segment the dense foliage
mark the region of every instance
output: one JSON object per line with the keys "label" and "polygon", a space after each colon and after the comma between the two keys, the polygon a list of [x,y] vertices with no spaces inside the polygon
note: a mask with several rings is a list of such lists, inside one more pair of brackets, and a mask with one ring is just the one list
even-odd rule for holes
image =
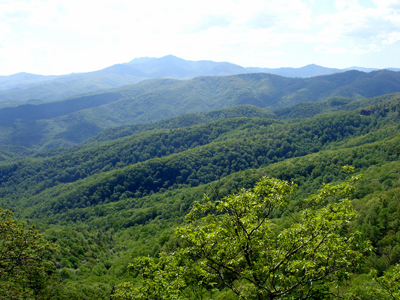
{"label": "dense foliage", "polygon": [[[290,123],[275,122],[269,119],[227,119],[208,124],[168,131],[147,132],[113,141],[104,145],[46,158],[23,161],[1,166],[0,171],[1,184],[0,191],[4,207],[11,208],[16,206],[20,208],[40,203],[36,215],[41,211],[47,215],[74,208],[85,207],[121,200],[127,198],[137,198],[166,190],[201,185],[247,168],[256,168],[293,157],[299,157],[326,149],[337,147],[343,148],[343,142],[351,137],[364,136],[367,140],[357,140],[357,144],[370,143],[384,136],[392,135],[396,128],[390,125],[398,119],[398,99],[381,104],[376,114],[365,116],[357,112],[348,112],[316,117],[312,119]],[[373,163],[374,157],[364,156],[365,165]],[[20,198],[23,194],[29,201]],[[361,167],[356,160],[354,166]],[[384,151],[390,151],[390,146]],[[72,186],[68,182],[75,182]]]}
{"label": "dense foliage", "polygon": [[[231,195],[216,202],[196,202],[187,217],[190,223],[177,229],[177,235],[185,241],[187,246],[176,252],[162,254],[158,263],[147,257],[137,258],[130,268],[138,271],[144,279],[141,286],[125,284],[117,292],[113,299],[202,299],[204,291],[212,288],[216,291],[228,288],[241,299],[315,299],[315,297],[334,298],[336,293],[331,290],[348,277],[350,272],[361,265],[365,253],[371,250],[368,242],[362,241],[359,232],[349,232],[349,226],[357,215],[348,199],[354,192],[353,183],[360,178],[355,177],[343,184],[335,186],[325,185],[318,195],[311,196],[306,200],[312,203],[312,208],[304,210],[299,220],[277,233],[269,219],[275,209],[287,207],[287,195],[293,191],[293,185],[285,181],[263,177],[251,191],[243,189],[237,194]],[[329,200],[331,203],[322,208],[318,207]],[[331,281],[336,284],[330,286]]]}
{"label": "dense foliage", "polygon": [[47,298],[51,295],[55,296],[55,291],[50,290],[56,283],[54,277],[56,267],[51,260],[52,255],[56,249],[55,246],[44,240],[41,234],[31,226],[25,224],[14,219],[11,212],[0,208],[0,299],[41,299]]}
{"label": "dense foliage", "polygon": [[[213,191],[218,190],[219,199],[253,187],[264,175],[298,184],[298,189],[290,195],[287,207],[275,207],[267,219],[274,224],[273,233],[282,232],[293,224],[293,218],[299,221],[303,213],[313,209],[311,203],[304,200],[317,191],[322,184],[336,184],[346,179],[340,166],[353,165],[357,173],[364,173],[364,179],[356,184],[358,189],[351,204],[360,216],[346,228],[348,236],[357,231],[366,239],[370,240],[374,250],[365,258],[365,267],[357,270],[342,289],[344,293],[361,295],[360,286],[371,292],[388,296],[398,270],[396,266],[400,260],[399,214],[400,210],[400,154],[399,99],[397,94],[366,100],[333,99],[314,105],[326,107],[311,113],[325,113],[311,118],[305,113],[312,106],[298,107],[299,118],[286,121],[267,118],[271,115],[262,110],[247,106],[205,114],[188,115],[152,124],[135,125],[106,131],[90,142],[73,148],[47,150],[19,160],[13,151],[20,151],[22,155],[28,155],[30,150],[22,147],[2,147],[4,160],[0,165],[0,207],[13,211],[15,216],[37,226],[45,239],[58,245],[59,252],[52,254],[51,261],[56,268],[53,273],[58,279],[49,285],[60,292],[59,299],[108,299],[115,291],[115,287],[128,281],[139,287],[142,279],[136,271],[130,271],[128,266],[135,257],[147,256],[157,266],[160,262],[160,253],[176,252],[190,244],[190,240],[184,241],[173,232],[175,228],[184,224],[184,220],[194,203],[208,193],[211,204],[219,200]],[[215,292],[205,287],[207,295],[215,299],[235,298],[234,294],[222,288]],[[319,287],[318,292],[325,292],[329,285]],[[337,108],[348,110],[328,114]],[[359,299],[372,298],[366,294]],[[315,212],[325,209],[320,205]]]}
{"label": "dense foliage", "polygon": [[128,124],[136,124],[156,121],[186,113],[205,112],[242,105],[251,105],[270,110],[276,110],[292,106],[307,101],[316,102],[335,97],[345,97],[355,99],[369,98],[400,91],[400,73],[383,70],[369,73],[353,71],[309,78],[287,78],[270,74],[244,74],[232,76],[210,77],[199,77],[186,81],[167,79],[150,80],[119,88],[49,103],[29,104],[12,107],[4,107],[0,109],[0,144],[22,146],[38,150],[71,146],[84,141],[107,128]]}
{"label": "dense foliage", "polygon": [[[355,110],[359,108],[364,108],[370,105],[376,105],[385,102],[389,101],[394,100],[399,97],[399,93],[395,93],[368,99],[354,99],[342,97],[333,97],[323,101],[313,102],[303,102],[294,106],[274,111],[275,116],[280,119],[285,120],[300,118],[305,118],[312,117],[316,115],[342,111]],[[366,109],[365,111],[368,115],[374,112]]]}

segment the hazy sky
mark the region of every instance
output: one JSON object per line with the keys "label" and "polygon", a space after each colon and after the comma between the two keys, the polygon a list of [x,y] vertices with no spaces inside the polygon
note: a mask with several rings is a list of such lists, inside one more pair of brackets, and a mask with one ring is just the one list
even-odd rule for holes
{"label": "hazy sky", "polygon": [[138,57],[160,57],[170,54],[189,60],[227,61],[246,67],[299,67],[313,63],[324,66],[341,68],[356,66],[381,68],[390,67],[400,68],[400,0],[206,0],[197,1],[185,0],[139,0],[0,0],[0,75],[7,75],[19,72],[26,72],[38,74],[62,74],[97,70],[118,63],[126,62]]}

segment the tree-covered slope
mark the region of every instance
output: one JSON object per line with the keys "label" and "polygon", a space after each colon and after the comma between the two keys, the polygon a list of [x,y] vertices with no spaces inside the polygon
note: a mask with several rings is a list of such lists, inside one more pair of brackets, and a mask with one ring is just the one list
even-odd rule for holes
{"label": "tree-covered slope", "polygon": [[[324,76],[318,76],[304,79],[296,78],[289,78],[268,74],[248,74],[220,77],[200,77],[186,81],[176,82],[169,87],[141,95],[139,99],[146,99],[162,105],[169,103],[189,106],[193,109],[200,104],[207,105],[204,110],[218,109],[240,104],[250,104],[269,109],[275,110],[279,108],[288,107],[304,101],[320,101],[336,96],[355,98],[369,98],[398,91],[400,74],[384,70],[368,73],[353,71]],[[130,92],[136,89],[135,85],[125,87],[119,90],[129,97]]]}
{"label": "tree-covered slope", "polygon": [[[216,200],[216,192],[220,198],[244,188],[250,188],[264,175],[295,182],[299,187],[287,209],[276,210],[271,216],[274,230],[284,229],[297,219],[301,211],[310,205],[302,200],[323,184],[345,180],[345,174],[340,171],[342,165],[353,165],[358,173],[364,173],[364,180],[360,182],[354,205],[362,215],[348,230],[360,230],[370,240],[375,248],[368,258],[366,268],[359,270],[349,288],[373,284],[367,274],[372,267],[382,274],[399,260],[398,215],[399,207],[400,167],[399,98],[391,94],[387,99],[379,98],[366,100],[369,106],[346,111],[320,115],[309,118],[284,121],[257,116],[252,118],[236,117],[232,110],[215,112],[217,117],[229,117],[206,123],[213,114],[203,115],[197,119],[178,119],[162,123],[128,127],[125,131],[120,128],[93,142],[74,148],[52,150],[0,165],[0,207],[13,210],[16,216],[37,224],[48,240],[58,243],[62,249],[52,258],[62,282],[64,298],[108,299],[116,286],[125,281],[140,282],[135,273],[129,273],[127,267],[135,256],[156,256],[163,250],[172,252],[183,244],[173,233],[175,227],[182,223],[193,202],[209,194],[211,202]],[[254,113],[263,113],[250,107],[244,107]],[[344,105],[354,105],[346,100]],[[215,294],[216,299],[224,294]]]}
{"label": "tree-covered slope", "polygon": [[[288,108],[278,110],[274,112],[275,117],[279,119],[286,120],[298,118],[307,118],[315,116],[315,115],[324,114],[341,111],[353,110],[367,106],[379,104],[388,101],[400,98],[400,93],[394,93],[367,99],[354,99],[342,97],[333,97],[323,101],[315,102],[304,102],[300,103]],[[364,114],[370,114],[374,112],[366,110]]]}
{"label": "tree-covered slope", "polygon": [[42,205],[50,199],[58,199],[43,210],[48,212],[95,205],[103,201],[117,201],[122,197],[140,197],[147,194],[180,187],[197,186],[238,171],[270,164],[293,157],[298,157],[333,147],[337,143],[343,148],[348,139],[368,135],[372,138],[356,141],[360,144],[371,142],[392,134],[391,130],[385,131],[380,128],[397,121],[398,113],[399,99],[378,105],[376,114],[364,115],[360,114],[361,110],[320,116],[305,120],[289,123],[259,118],[233,118],[185,128],[145,132],[84,149],[73,152],[67,151],[46,157],[45,155],[1,166],[1,182],[0,193],[3,203],[11,208],[31,207],[37,204]]}
{"label": "tree-covered slope", "polygon": [[24,157],[25,156],[29,156],[35,153],[35,151],[19,146],[1,145],[0,148],[0,164],[2,163],[6,163],[16,158]]}
{"label": "tree-covered slope", "polygon": [[52,102],[35,105],[27,104],[16,107],[6,107],[0,110],[0,125],[6,125],[18,119],[34,120],[51,119],[70,114],[77,111],[107,104],[121,99],[123,97],[118,93],[105,93],[105,94],[82,97],[58,102]]}
{"label": "tree-covered slope", "polygon": [[233,118],[238,117],[257,118],[276,118],[275,114],[267,110],[251,105],[239,105],[231,108],[199,113],[193,113],[183,114],[178,116],[165,119],[155,122],[132,125],[119,126],[106,129],[102,132],[86,141],[85,144],[93,142],[99,142],[111,140],[145,131],[161,129],[169,129],[185,127],[211,122],[216,120]]}
{"label": "tree-covered slope", "polygon": [[[34,120],[35,116],[30,116],[28,107],[23,113],[27,114],[27,120],[15,119],[12,123],[12,127],[3,126],[4,130],[0,135],[0,139],[4,145],[16,144],[20,147],[34,148],[36,150],[41,146],[40,150],[71,146],[83,142],[87,143],[104,141],[121,137],[148,130],[168,128],[176,128],[209,122],[215,120],[237,117],[274,117],[273,113],[257,107],[251,106],[238,106],[232,108],[209,112],[186,114],[156,122],[128,126],[112,127],[103,132],[104,128],[99,120],[92,123],[78,116],[70,115],[50,120]],[[60,108],[65,105],[62,101],[60,106],[57,102],[47,104],[53,104],[54,110],[39,113],[49,115],[61,112]],[[99,98],[97,101],[94,96],[88,103],[83,102],[81,105],[94,105],[106,98]],[[124,120],[119,120],[116,115],[115,119],[118,125]],[[13,116],[8,116],[4,111],[5,118],[13,118]],[[77,100],[86,100],[85,96]],[[100,135],[92,137],[95,133]],[[21,109],[17,112],[22,114]],[[118,97],[117,93],[114,94]]]}
{"label": "tree-covered slope", "polygon": [[[278,109],[292,106],[304,101],[320,101],[333,97],[367,98],[378,96],[384,93],[400,91],[400,73],[385,71],[366,73],[354,71],[305,79],[295,78],[287,78],[269,74],[249,74],[220,77],[200,77],[185,81],[166,79],[151,80],[110,91],[68,99],[54,103],[45,103],[34,105],[21,105],[16,107],[0,109],[0,114],[5,116],[1,124],[0,144],[15,145],[36,149],[44,149],[75,145],[82,142],[108,128],[120,125],[152,122],[187,113],[204,112],[248,104],[267,109]],[[67,106],[67,110],[60,109]]]}

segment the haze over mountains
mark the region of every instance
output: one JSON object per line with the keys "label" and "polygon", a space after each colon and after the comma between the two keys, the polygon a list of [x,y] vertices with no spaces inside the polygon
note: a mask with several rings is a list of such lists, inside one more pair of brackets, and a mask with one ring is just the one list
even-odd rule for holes
{"label": "haze over mountains", "polygon": [[[344,69],[327,68],[316,65],[310,65],[299,68],[260,68],[254,67],[246,68],[227,62],[199,61],[189,61],[170,55],[159,58],[153,58],[147,57],[134,59],[128,63],[118,64],[96,71],[85,73],[75,73],[67,75],[53,76],[47,76],[24,73],[20,73],[8,76],[0,76],[0,101],[12,100],[13,101],[23,101],[35,99],[46,100],[54,100],[72,96],[73,95],[97,91],[103,89],[119,87],[124,85],[136,83],[146,79],[162,78],[183,79],[190,79],[199,76],[219,76],[252,73],[267,73],[274,74],[286,77],[293,77],[304,78],[322,75],[326,75],[343,72],[350,70],[357,70],[367,72],[374,71],[375,69],[356,67],[352,67]],[[394,71],[399,71],[399,69],[392,69],[388,69]]]}
{"label": "haze over mountains", "polygon": [[[359,68],[364,71],[332,69],[311,65],[300,68],[281,68],[277,69],[255,68],[246,68],[226,62],[220,63],[209,61],[188,61],[170,55],[160,58],[137,58],[125,64],[118,64],[95,72],[55,76],[46,76],[23,73],[0,77],[0,151],[6,158],[29,155],[40,150],[74,146],[93,138],[106,129],[112,129],[116,126],[134,126],[133,128],[117,129],[121,132],[115,136],[124,136],[129,133],[160,128],[174,128],[182,126],[183,119],[189,125],[197,124],[191,119],[216,120],[207,116],[208,112],[230,109],[240,105],[250,105],[260,108],[263,112],[257,111],[256,115],[265,115],[278,119],[296,118],[297,110],[303,111],[306,106],[303,102],[318,102],[328,100],[328,104],[314,105],[308,111],[308,116],[330,111],[354,109],[367,104],[354,100],[370,98],[392,93],[400,92],[400,72]],[[221,115],[242,116],[228,111]],[[149,125],[143,124],[149,122],[162,122]]]}
{"label": "haze over mountains", "polygon": [[[12,211],[15,217],[36,225],[48,241],[58,245],[59,251],[47,259],[46,265],[52,267],[55,285],[47,284],[44,299],[110,299],[121,283],[129,281],[140,286],[144,281],[128,268],[136,257],[158,258],[162,252],[174,252],[184,245],[174,231],[184,220],[192,205],[207,194],[211,202],[240,190],[253,187],[261,177],[267,176],[293,182],[299,186],[286,207],[280,207],[271,220],[271,231],[282,232],[297,220],[303,210],[316,204],[324,206],[325,202],[311,203],[304,200],[325,184],[341,182],[347,178],[341,170],[344,165],[354,166],[356,173],[364,173],[364,179],[356,182],[358,189],[352,202],[360,218],[345,229],[349,233],[357,231],[374,247],[366,259],[368,267],[356,269],[353,279],[340,291],[351,292],[374,284],[370,269],[384,273],[400,261],[400,110],[400,72],[385,70],[329,70],[315,65],[297,69],[278,69],[287,76],[264,73],[261,69],[245,68],[227,63],[190,62],[169,56],[160,59],[142,58],[94,72],[61,76],[42,76],[22,73],[0,79],[0,86],[11,87],[0,94],[16,97],[0,102],[0,208]],[[238,299],[221,288],[206,296],[211,299]],[[130,80],[142,80],[132,84],[104,89]],[[8,288],[0,277],[0,296]],[[327,71],[334,74],[311,76]],[[325,291],[326,285],[319,285],[318,290]],[[325,201],[336,201],[335,195]],[[368,299],[390,299],[369,296]]]}
{"label": "haze over mountains", "polygon": [[13,107],[4,107],[0,109],[0,144],[5,145],[21,146],[38,150],[76,145],[99,133],[104,129],[116,126],[152,122],[188,113],[205,112],[229,108],[239,105],[252,105],[265,109],[274,111],[292,106],[305,101],[318,102],[334,97],[345,97],[349,99],[358,99],[369,98],[391,93],[400,92],[400,73],[384,70],[367,73],[356,71],[350,71],[329,75],[306,78],[292,78],[262,73],[245,74],[228,76],[214,76],[198,77],[188,80],[164,79],[152,79],[110,90],[101,91],[87,95],[80,95],[59,101],[37,104],[26,104]]}

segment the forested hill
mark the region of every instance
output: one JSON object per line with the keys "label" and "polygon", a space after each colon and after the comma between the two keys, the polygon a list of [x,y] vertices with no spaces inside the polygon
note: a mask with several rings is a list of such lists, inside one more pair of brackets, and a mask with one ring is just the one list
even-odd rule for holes
{"label": "forested hill", "polygon": [[93,142],[98,142],[110,140],[150,130],[163,129],[169,129],[185,127],[206,123],[222,119],[228,119],[238,117],[257,118],[277,118],[273,112],[251,105],[239,105],[230,108],[207,112],[197,113],[188,113],[154,122],[131,125],[119,126],[107,129],[85,142],[85,144]]}
{"label": "forested hill", "polygon": [[[400,72],[378,71],[367,73],[356,71],[349,71],[342,73],[303,79],[299,78],[287,78],[269,74],[249,74],[219,77],[200,77],[185,81],[166,79],[150,80],[103,93],[81,96],[56,102],[33,105],[21,105],[16,107],[0,109],[0,113],[3,117],[0,123],[0,144],[20,146],[38,150],[76,145],[96,135],[105,129],[120,125],[152,122],[187,113],[204,112],[233,107],[237,105],[253,105],[264,109],[275,110],[290,107],[304,101],[322,101],[332,97],[345,97],[355,99],[363,99],[400,91]],[[61,110],[65,106],[68,110]]]}
{"label": "forested hill", "polygon": [[[107,141],[130,135],[148,130],[184,127],[208,122],[219,119],[238,117],[257,117],[278,119],[287,120],[312,117],[321,114],[343,111],[354,110],[365,107],[375,105],[400,98],[400,93],[394,93],[367,99],[354,99],[342,97],[333,97],[323,101],[315,102],[303,102],[292,107],[275,111],[270,111],[250,105],[239,105],[231,108],[202,113],[195,113],[185,114],[155,122],[132,125],[119,126],[107,129],[86,141],[83,146],[85,148],[87,143]],[[58,152],[54,150],[50,152]]]}
{"label": "forested hill", "polygon": [[399,98],[400,93],[394,93],[367,99],[354,99],[343,97],[333,97],[323,101],[315,102],[304,102],[295,105],[291,107],[278,110],[273,112],[275,118],[286,120],[294,119],[299,118],[307,118],[312,117],[317,115],[341,111],[355,110],[356,109],[379,104],[388,101]]}
{"label": "forested hill", "polygon": [[73,73],[68,75],[52,76],[46,76],[24,73],[20,73],[8,76],[0,76],[0,102],[9,100],[24,101],[35,99],[48,100],[54,100],[79,94],[99,91],[100,89],[114,88],[129,84],[133,84],[148,79],[160,78],[189,79],[200,76],[223,76],[250,73],[265,73],[274,74],[287,77],[302,77],[302,78],[343,72],[354,69],[369,72],[377,69],[372,69],[353,67],[346,69],[327,68],[315,65],[310,65],[299,68],[246,68],[227,62],[199,61],[190,61],[179,58],[172,55],[168,55],[160,58],[151,58],[147,57],[134,59],[128,63],[118,64],[96,71],[85,73]]}
{"label": "forested hill", "polygon": [[217,121],[196,126],[145,132],[73,152],[61,153],[43,158],[39,157],[0,166],[0,173],[2,205],[13,210],[28,213],[36,204],[42,213],[60,212],[67,209],[97,205],[105,200],[114,202],[127,197],[138,197],[167,190],[203,184],[242,170],[267,165],[293,157],[298,157],[335,147],[335,143],[342,143],[348,139],[368,135],[369,137],[358,144],[375,141],[390,134],[384,131],[380,132],[378,138],[375,133],[382,127],[397,122],[399,102],[398,98],[375,107],[376,114],[362,115],[359,110],[319,116],[310,119],[289,123],[261,118],[235,118]]}
{"label": "forested hill", "polygon": [[[352,232],[361,231],[364,239],[369,239],[374,249],[367,258],[367,267],[354,270],[355,275],[343,291],[354,291],[360,286],[375,286],[369,271],[374,268],[381,275],[400,260],[399,222],[400,202],[399,196],[400,178],[399,150],[400,140],[400,99],[398,93],[362,101],[342,98],[315,103],[315,113],[325,113],[311,117],[282,120],[269,118],[270,113],[257,107],[243,106],[202,114],[183,116],[157,123],[132,126],[106,131],[91,142],[78,147],[45,151],[28,157],[0,164],[0,207],[12,210],[17,217],[37,225],[48,241],[58,244],[60,250],[46,262],[54,267],[57,278],[51,291],[59,293],[59,299],[109,299],[121,283],[129,281],[139,285],[143,282],[136,272],[129,272],[128,264],[137,256],[158,257],[162,251],[172,252],[185,245],[181,239],[173,234],[174,228],[182,224],[194,201],[199,200],[207,193],[212,201],[238,191],[242,188],[250,188],[264,175],[292,181],[300,186],[287,208],[277,209],[272,216],[272,229],[278,233],[297,221],[301,212],[310,205],[303,199],[318,189],[324,183],[338,183],[347,177],[340,169],[345,165],[353,165],[358,173],[364,173],[366,177],[359,183],[353,204],[362,216],[347,229]],[[218,286],[211,298],[218,299],[227,295],[233,299],[237,299]],[[298,106],[299,117],[304,117],[310,103],[305,110]],[[340,105],[342,111],[330,113]],[[281,115],[288,119],[294,112]],[[4,155],[11,152],[13,148],[7,148]]]}

